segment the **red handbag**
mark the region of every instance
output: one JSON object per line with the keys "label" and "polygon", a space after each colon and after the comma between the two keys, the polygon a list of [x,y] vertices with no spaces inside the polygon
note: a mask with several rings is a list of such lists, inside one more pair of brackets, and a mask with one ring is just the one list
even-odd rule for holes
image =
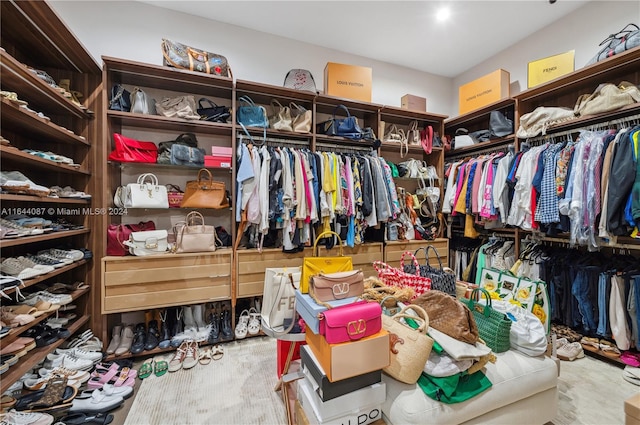
{"label": "red handbag", "polygon": [[109,224],[107,231],[107,255],[116,256],[124,256],[129,254],[129,249],[123,243],[129,239],[129,235],[133,232],[155,230],[155,224],[152,220],[145,222],[141,222],[137,224]]}
{"label": "red handbag", "polygon": [[[407,251],[402,254],[400,264],[400,269],[391,266],[381,261],[374,261],[373,265],[377,272],[379,277],[386,286],[393,286],[401,288],[408,287],[413,288],[415,293],[412,300],[423,294],[425,292],[431,289],[431,278],[421,276],[419,270],[419,264],[412,252]],[[406,254],[412,258],[415,269],[414,274],[404,272],[404,258]]]}
{"label": "red handbag", "polygon": [[319,315],[319,334],[324,336],[328,344],[334,344],[355,341],[365,337],[373,335],[379,332],[382,328],[382,309],[379,303],[375,302],[360,301],[355,303],[345,305],[329,309]]}
{"label": "red handbag", "polygon": [[420,138],[423,149],[426,154],[431,154],[433,146],[433,126],[427,126],[420,131]]}
{"label": "red handbag", "polygon": [[125,162],[152,163],[157,163],[158,149],[156,144],[152,142],[140,141],[123,136],[115,132],[114,135],[115,149],[110,153],[108,158],[110,161]]}

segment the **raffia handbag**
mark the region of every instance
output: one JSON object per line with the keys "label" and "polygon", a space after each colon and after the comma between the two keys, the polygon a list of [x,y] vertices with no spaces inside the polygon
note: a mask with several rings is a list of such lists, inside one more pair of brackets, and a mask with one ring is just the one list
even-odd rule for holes
{"label": "raffia handbag", "polygon": [[[400,287],[398,288],[411,287],[414,291],[413,299],[431,289],[431,278],[420,276],[418,269],[419,267],[418,263],[414,255],[411,252],[407,251],[402,254],[400,264],[400,268],[393,267],[381,261],[375,261],[373,265],[377,272],[379,277],[386,285]],[[407,254],[412,257],[415,272],[412,274],[404,272],[404,258]]]}
{"label": "raffia handbag", "polygon": [[[224,182],[214,181],[210,171],[204,168],[199,170],[196,181],[187,181],[186,187],[181,206],[183,208],[212,208],[217,209],[228,208],[229,204],[227,200],[225,186]],[[208,178],[203,178],[202,174],[206,174]]]}
{"label": "raffia handbag", "polygon": [[[407,305],[397,314],[391,317],[386,315],[382,315],[383,327],[389,333],[391,358],[390,365],[382,370],[398,381],[409,384],[415,384],[421,375],[431,352],[434,341],[427,334],[429,326],[429,317],[422,307],[414,305]],[[403,318],[407,318],[419,323],[418,329],[414,329],[399,321]],[[407,310],[413,310],[418,316],[408,314]]]}
{"label": "raffia handbag", "polygon": [[[316,239],[313,249],[313,256],[304,258],[303,263],[302,278],[300,284],[300,291],[303,293],[309,293],[310,282],[311,278],[319,274],[325,274],[349,271],[353,271],[352,258],[343,254],[342,241],[337,233],[330,231],[320,233]],[[318,257],[318,242],[323,238],[333,234],[338,240],[339,255],[330,257]]]}
{"label": "raffia handbag", "polygon": [[[485,289],[477,288],[472,291],[471,296],[469,300],[464,300],[472,313],[478,328],[479,337],[483,339],[487,346],[491,348],[496,353],[500,353],[509,350],[510,346],[510,330],[512,322],[506,315],[492,308],[490,295]],[[486,305],[481,304],[474,300],[475,294],[481,292],[487,301]]]}
{"label": "raffia handbag", "polygon": [[475,344],[478,340],[478,329],[474,318],[470,310],[466,305],[454,298],[438,290],[432,290],[426,292],[417,298],[413,300],[413,304],[420,306],[426,311],[430,318],[430,326],[458,340],[471,344]]}

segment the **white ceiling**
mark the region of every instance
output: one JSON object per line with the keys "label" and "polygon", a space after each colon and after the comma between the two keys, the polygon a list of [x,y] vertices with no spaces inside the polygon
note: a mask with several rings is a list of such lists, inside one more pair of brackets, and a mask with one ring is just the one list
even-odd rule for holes
{"label": "white ceiling", "polygon": [[[451,0],[409,1],[210,1],[171,0],[151,1],[144,0],[145,3],[301,41],[316,45],[399,65],[446,77],[456,77],[494,55],[584,5],[590,0],[559,0],[553,5],[547,0],[476,1]],[[441,5],[450,6],[451,16],[448,22],[437,22],[434,15]]]}

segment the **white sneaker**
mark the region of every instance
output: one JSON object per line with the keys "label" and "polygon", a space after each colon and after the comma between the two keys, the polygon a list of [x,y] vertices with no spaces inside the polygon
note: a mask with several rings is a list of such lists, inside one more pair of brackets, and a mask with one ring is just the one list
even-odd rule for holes
{"label": "white sneaker", "polygon": [[53,376],[67,376],[68,380],[78,381],[79,383],[83,383],[89,381],[90,375],[87,371],[74,370],[63,367],[57,367],[52,369],[44,368],[40,368],[38,372],[38,376],[42,378]]}
{"label": "white sneaker", "polygon": [[91,351],[76,347],[68,349],[63,349],[59,348],[55,350],[57,354],[66,355],[72,355],[81,359],[86,359],[90,360],[95,363],[101,362],[103,355],[102,357],[102,352],[96,351]]}
{"label": "white sneaker", "polygon": [[36,423],[41,424],[50,424],[54,422],[54,417],[48,413],[32,412],[19,412],[12,409],[2,418],[2,424],[13,425],[27,425]]}
{"label": "white sneaker", "polygon": [[51,303],[51,304],[64,305],[71,303],[73,299],[70,295],[66,294],[52,294],[46,291],[39,291],[39,292],[32,294],[22,301],[23,304],[27,304],[33,306],[39,302],[40,300]]}
{"label": "white sneaker", "polygon": [[75,355],[70,353],[66,354],[60,354],[50,353],[47,357],[47,361],[45,361],[45,367],[52,369],[58,367],[63,367],[67,369],[84,371],[88,371],[94,366],[94,362],[92,360],[84,358],[80,358]]}

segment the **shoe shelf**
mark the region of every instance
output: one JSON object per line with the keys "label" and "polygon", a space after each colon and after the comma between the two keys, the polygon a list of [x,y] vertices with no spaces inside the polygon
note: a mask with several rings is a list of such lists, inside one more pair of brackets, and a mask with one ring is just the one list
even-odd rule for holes
{"label": "shoe shelf", "polygon": [[[41,275],[35,277],[24,281],[24,287],[20,287],[20,291],[21,290],[27,287],[32,286],[39,283],[81,266],[87,263],[87,260],[83,259],[68,265],[55,269],[51,272]],[[4,291],[7,295],[12,294],[16,289],[8,289]]]}
{"label": "shoe shelf", "polygon": [[33,202],[57,203],[60,204],[88,204],[92,201],[89,199],[66,198],[42,197],[31,195],[7,194],[0,194],[0,202],[10,201]]}
{"label": "shoe shelf", "polygon": [[[45,347],[34,348],[25,355],[20,358],[16,364],[10,367],[6,372],[2,374],[2,380],[0,384],[0,393],[4,393],[8,388],[22,376],[47,357],[46,356],[62,345],[67,339],[61,339]],[[71,324],[67,328],[72,335],[90,320],[90,315],[83,315]]]}
{"label": "shoe shelf", "polygon": [[16,105],[5,98],[1,98],[2,106],[1,124],[3,128],[17,130],[22,133],[34,135],[39,138],[44,138],[50,141],[71,144],[89,145],[90,143],[85,139],[52,122]]}
{"label": "shoe shelf", "polygon": [[65,238],[89,233],[91,229],[79,229],[75,230],[65,230],[43,234],[41,235],[29,236],[17,237],[19,238],[4,239],[0,240],[0,249],[12,246],[23,245],[31,243],[35,243],[45,241]]}
{"label": "shoe shelf", "polygon": [[594,351],[587,349],[583,349],[585,355],[604,361],[619,367],[623,368],[628,365],[622,361],[619,356],[617,357],[607,356],[602,350]]}
{"label": "shoe shelf", "polygon": [[209,170],[214,172],[221,171],[227,171],[230,173],[233,171],[232,167],[196,167],[177,165],[168,164],[146,163],[127,162],[123,162],[109,161],[108,164],[120,166],[122,169],[129,168],[135,168],[137,169],[145,167],[163,169],[190,170],[194,170],[195,175],[200,168],[205,168]]}
{"label": "shoe shelf", "polygon": [[132,127],[145,128],[152,128],[155,130],[163,130],[174,131],[180,133],[187,131],[222,135],[227,136],[231,135],[233,126],[229,123],[219,123],[199,120],[189,120],[178,118],[173,118],[156,115],[149,115],[118,111],[107,111],[107,117],[115,124]]}
{"label": "shoe shelf", "polygon": [[73,103],[30,71],[26,66],[15,59],[4,50],[0,50],[0,79],[2,79],[3,85],[13,91],[17,92],[19,98],[32,99],[38,99],[38,105],[44,106],[51,110],[56,110],[63,109],[64,111],[82,119],[87,119],[92,117],[92,115]]}
{"label": "shoe shelf", "polygon": [[87,170],[80,167],[74,167],[67,164],[56,162],[33,155],[22,151],[14,147],[0,146],[0,153],[3,157],[4,160],[9,160],[13,162],[21,163],[34,168],[41,169],[45,169],[57,172],[84,175],[90,175],[91,173]]}
{"label": "shoe shelf", "polygon": [[[1,339],[2,345],[5,346],[9,344],[19,337],[19,335],[31,328],[37,325],[43,321],[51,317],[56,315],[57,311],[53,311],[51,312],[45,313],[40,316],[35,318],[35,320],[25,325],[14,328],[9,332],[9,334]],[[90,291],[90,287],[86,287],[88,288],[80,289],[75,291],[70,294],[73,300],[75,300]]]}

